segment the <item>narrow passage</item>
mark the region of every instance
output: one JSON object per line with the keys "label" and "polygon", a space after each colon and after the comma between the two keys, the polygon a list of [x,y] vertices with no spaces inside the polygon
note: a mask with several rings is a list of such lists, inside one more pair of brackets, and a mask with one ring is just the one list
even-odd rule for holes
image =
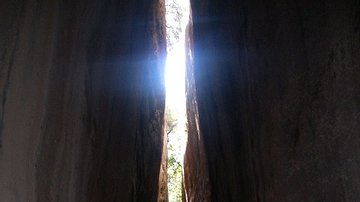
{"label": "narrow passage", "polygon": [[167,181],[169,200],[171,202],[182,202],[182,173],[183,157],[187,139],[186,126],[186,115],[185,92],[185,50],[184,46],[185,42],[185,28],[188,22],[189,16],[189,2],[185,0],[166,0],[165,4],[167,10],[166,14],[167,28],[167,46],[168,54],[166,64],[165,82],[166,88],[166,107],[165,111],[166,127],[166,132],[168,136],[168,142],[167,147],[168,151],[167,166],[167,173],[168,181]]}

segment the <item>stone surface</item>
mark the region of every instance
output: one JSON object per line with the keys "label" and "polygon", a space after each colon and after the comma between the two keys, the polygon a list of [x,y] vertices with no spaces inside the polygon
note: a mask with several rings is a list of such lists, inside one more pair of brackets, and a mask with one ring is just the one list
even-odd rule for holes
{"label": "stone surface", "polygon": [[[359,151],[360,135],[360,2],[355,0],[335,1],[313,1],[191,0],[193,24],[188,27],[187,110],[189,139],[184,166],[184,201],[356,201],[360,198]],[[0,5],[0,97],[0,201],[166,201],[165,172],[163,143],[167,141],[163,131],[164,96],[165,15],[164,0],[149,0],[127,1],[123,0],[83,1],[58,0],[50,1],[28,0],[2,1]]]}
{"label": "stone surface", "polygon": [[29,1],[2,1],[0,9],[0,85],[1,104],[0,137],[0,197],[1,201],[156,201],[159,187],[158,183],[163,141],[164,87],[163,79],[166,48],[165,39],[164,0],[138,1],[68,1],[64,0],[50,1],[27,0]]}
{"label": "stone surface", "polygon": [[[185,160],[187,165],[197,165],[196,169],[184,167],[190,171],[185,184],[193,183],[185,191],[196,201],[200,201],[206,188],[195,176],[203,175],[204,170],[208,171],[211,189],[211,201],[357,201],[360,196],[359,154],[360,108],[360,1],[234,1],[191,0],[193,19],[193,42],[194,72],[200,129],[200,133],[192,131],[194,126],[189,126],[189,141],[197,138],[198,134],[204,145],[207,164],[202,164],[195,151],[202,151],[201,143],[189,145]],[[189,124],[193,124],[193,117],[189,116]]]}
{"label": "stone surface", "polygon": [[194,66],[193,55],[191,51],[193,48],[193,27],[191,19],[186,29],[186,93],[186,108],[188,140],[184,157],[184,161],[183,194],[183,201],[210,201],[210,183],[208,173],[208,169],[207,159],[204,148],[204,144],[199,126],[199,121],[194,74]]}

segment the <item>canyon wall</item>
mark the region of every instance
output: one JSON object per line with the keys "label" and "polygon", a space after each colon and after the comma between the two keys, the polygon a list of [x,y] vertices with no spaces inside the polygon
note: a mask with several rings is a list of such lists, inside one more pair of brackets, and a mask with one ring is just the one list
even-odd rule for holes
{"label": "canyon wall", "polygon": [[186,94],[186,109],[187,125],[188,139],[184,156],[183,190],[183,201],[210,201],[210,185],[206,153],[204,149],[204,143],[202,138],[202,134],[200,130],[199,123],[198,107],[197,103],[194,70],[194,63],[192,50],[194,49],[193,42],[193,28],[192,19],[190,15],[189,23],[186,28],[186,40],[185,44],[186,50],[186,80],[185,84]]}
{"label": "canyon wall", "polygon": [[[359,152],[360,110],[360,1],[279,1],[191,0],[193,28],[192,42],[189,55],[193,55],[194,81],[194,86],[188,88],[188,103],[194,103],[198,108],[199,125],[200,133],[195,130],[197,127],[192,116],[188,116],[189,124],[189,141],[196,139],[200,143],[192,143],[188,145],[185,158],[185,192],[190,201],[203,201],[206,185],[206,176],[210,177],[210,201],[357,201],[360,197]],[[188,87],[193,82],[188,80]],[[208,175],[204,174],[203,170],[208,171]]]}
{"label": "canyon wall", "polygon": [[[187,112],[189,137],[184,165],[184,201],[355,201],[360,198],[359,151],[360,135],[360,2],[355,0],[335,1],[311,1],[191,0],[192,19],[187,32]],[[164,112],[164,69],[166,49],[164,0],[115,1],[23,0],[8,1],[2,0],[0,10],[0,94],[1,98],[0,117],[0,200],[6,201],[165,201],[166,187],[164,136],[163,120]]]}
{"label": "canyon wall", "polygon": [[0,93],[2,101],[0,123],[0,201],[157,201],[159,187],[158,182],[163,142],[164,90],[164,69],[166,49],[165,30],[165,9],[163,0],[139,1],[69,1],[65,0],[49,1],[28,0],[24,1],[1,1],[0,13]]}

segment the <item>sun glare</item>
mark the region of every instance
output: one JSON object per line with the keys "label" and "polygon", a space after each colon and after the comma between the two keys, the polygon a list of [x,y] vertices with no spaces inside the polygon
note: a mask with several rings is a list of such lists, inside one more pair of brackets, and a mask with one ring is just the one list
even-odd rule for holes
{"label": "sun glare", "polygon": [[[168,176],[168,187],[169,201],[181,201],[181,190],[183,157],[187,140],[186,125],[185,82],[185,28],[188,22],[189,16],[189,2],[185,0],[166,0],[167,18],[168,52],[166,63],[165,79],[166,91],[167,124],[168,142],[167,148],[168,148],[167,170]],[[175,36],[174,35],[174,30],[176,31]]]}

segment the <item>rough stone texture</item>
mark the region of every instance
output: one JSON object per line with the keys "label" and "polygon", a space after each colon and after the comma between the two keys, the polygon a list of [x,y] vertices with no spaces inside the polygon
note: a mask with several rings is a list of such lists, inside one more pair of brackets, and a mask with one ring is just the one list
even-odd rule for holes
{"label": "rough stone texture", "polygon": [[[166,131],[165,125],[164,126],[163,129],[164,129],[163,142],[163,148],[162,155],[160,172],[159,179],[159,192],[157,202],[168,202],[169,200],[168,190],[167,181],[168,177],[167,172],[167,163],[168,151],[167,147],[168,137]],[[164,124],[165,124],[166,121],[164,121]]]}
{"label": "rough stone texture", "polygon": [[[190,201],[202,201],[203,192],[196,189],[206,189],[201,180],[195,180],[204,170],[208,171],[211,188],[211,201],[357,201],[360,197],[360,146],[360,79],[360,4],[358,0],[336,1],[283,1],[191,0],[193,19],[193,36],[194,74],[200,126],[201,132],[197,133],[191,126],[189,132],[189,141],[195,139],[198,134],[204,145],[207,164],[202,164],[194,157],[202,157],[192,152],[201,151],[201,144],[193,143],[188,149],[185,160],[186,165],[196,165],[200,168],[184,168],[192,171],[184,184],[197,183],[185,188],[188,195],[193,197]],[[189,123],[193,124],[193,116],[189,116]]]}
{"label": "rough stone texture", "polygon": [[186,68],[186,109],[188,137],[186,152],[184,156],[184,161],[183,192],[183,201],[210,201],[210,184],[207,167],[207,159],[205,154],[204,145],[201,132],[199,126],[199,122],[198,109],[196,95],[194,72],[194,66],[193,55],[191,51],[193,48],[193,27],[191,18],[186,30]]}
{"label": "rough stone texture", "polygon": [[[360,196],[360,135],[360,2],[356,0],[333,1],[307,0],[278,1],[226,0],[192,0],[193,28],[189,27],[188,56],[187,100],[189,125],[189,143],[185,157],[184,200],[196,201],[357,201]],[[163,135],[164,89],[163,73],[165,45],[164,1],[160,0],[123,1],[119,0],[85,1],[56,0],[52,1],[26,0],[2,1],[0,5],[0,97],[0,201],[150,201],[163,200],[157,193],[164,193],[164,173],[159,174],[163,154],[163,143],[167,141]]]}
{"label": "rough stone texture", "polygon": [[1,97],[0,132],[0,201],[156,201],[159,187],[158,183],[163,141],[164,83],[165,29],[164,0],[121,1],[117,0],[91,1],[69,1],[65,0],[49,1],[30,0],[26,1],[5,1],[0,2],[0,93]]}

